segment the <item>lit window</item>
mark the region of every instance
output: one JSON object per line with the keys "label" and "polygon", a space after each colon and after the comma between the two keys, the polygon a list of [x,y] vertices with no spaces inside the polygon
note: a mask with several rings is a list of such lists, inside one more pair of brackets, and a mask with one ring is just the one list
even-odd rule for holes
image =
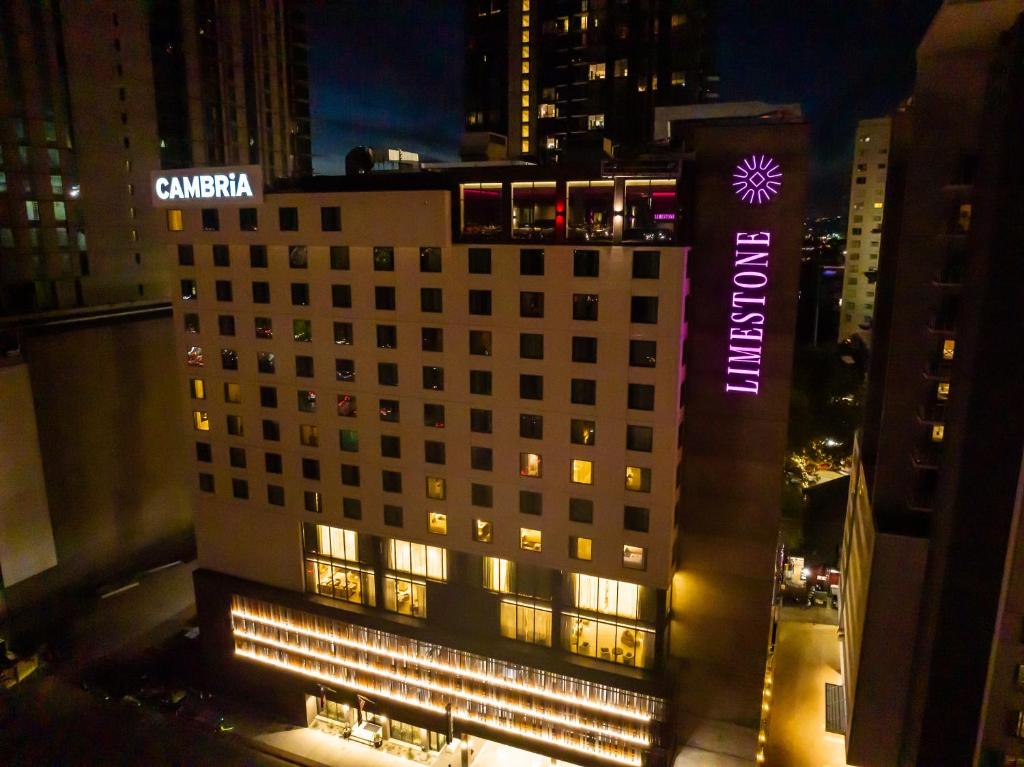
{"label": "lit window", "polygon": [[523,78],[521,82],[521,88],[522,92],[528,92],[530,88],[530,82],[528,78]]}
{"label": "lit window", "polygon": [[520,476],[538,478],[542,476],[542,460],[540,454],[528,453],[520,453]]}
{"label": "lit window", "polygon": [[520,528],[520,548],[527,551],[541,552],[542,548],[542,534],[540,530],[525,528]]}
{"label": "lit window", "polygon": [[629,72],[627,59],[617,59],[614,64],[614,77],[627,77]]}
{"label": "lit window", "polygon": [[671,82],[672,86],[686,86],[686,80],[685,73],[681,71],[673,71],[671,75]]}
{"label": "lit window", "polygon": [[931,440],[936,443],[942,442],[944,438],[944,424],[936,424],[932,426],[931,435]]}
{"label": "lit window", "polygon": [[591,115],[588,115],[587,122],[588,130],[604,129],[605,125],[605,118],[604,114],[595,114]]}
{"label": "lit window", "polygon": [[493,543],[493,524],[489,521],[478,519],[473,519],[473,539],[478,542],[489,543]]}
{"label": "lit window", "polygon": [[575,483],[584,484],[593,484],[592,462],[578,459],[571,460],[571,481]]}
{"label": "lit window", "polygon": [[427,476],[426,481],[426,494],[428,498],[438,500],[444,500],[446,496],[446,482],[444,478]]}
{"label": "lit window", "polygon": [[591,80],[605,79],[606,73],[606,65],[603,63],[590,63],[588,71],[588,79]]}
{"label": "lit window", "polygon": [[943,341],[941,354],[944,361],[949,361],[953,360],[955,351],[955,340],[951,339],[947,339]]}
{"label": "lit window", "polygon": [[522,58],[527,60],[530,56],[530,47],[527,45],[523,45],[521,50]]}
{"label": "lit window", "polygon": [[204,431],[209,431],[210,429],[208,412],[204,411],[197,411],[193,411],[193,422],[195,430]]}
{"label": "lit window", "polygon": [[176,232],[183,230],[183,214],[181,209],[170,209],[166,211],[167,221],[167,230]]}
{"label": "lit window", "polygon": [[316,447],[319,445],[319,431],[318,426],[306,424],[300,424],[300,443],[305,446]]}
{"label": "lit window", "polygon": [[530,43],[530,32],[527,28],[522,31],[522,43]]}
{"label": "lit window", "polygon": [[554,104],[548,103],[543,103],[539,105],[539,112],[538,114],[539,118],[550,118],[556,116],[556,109]]}
{"label": "lit window", "polygon": [[525,154],[530,152],[530,144],[528,140],[523,140],[521,143],[521,152]]}
{"label": "lit window", "polygon": [[943,401],[948,400],[950,388],[949,382],[940,382],[937,386],[936,397],[938,400]]}
{"label": "lit window", "polygon": [[205,383],[203,379],[193,378],[190,381],[190,395],[192,399],[197,399],[201,400],[206,398],[205,391]]}
{"label": "lit window", "polygon": [[202,347],[196,346],[192,346],[187,350],[186,357],[186,365],[193,367],[202,367],[204,364],[204,356]]}
{"label": "lit window", "polygon": [[529,60],[523,59],[521,67],[522,74],[530,74],[530,64]]}
{"label": "lit window", "polygon": [[576,419],[572,419],[570,425],[571,442],[574,444],[591,445],[595,445],[595,436],[596,430],[594,421]]}
{"label": "lit window", "polygon": [[875,209],[882,209],[883,207],[883,203],[881,202],[876,202],[872,204]]}
{"label": "lit window", "polygon": [[241,403],[241,387],[239,383],[225,382],[224,385],[224,396],[225,402],[237,404]]}
{"label": "lit window", "polygon": [[631,569],[642,570],[646,570],[646,549],[643,547],[625,544],[623,547],[623,567]]}
{"label": "lit window", "polygon": [[482,584],[484,589],[504,594],[513,593],[514,573],[514,564],[508,560],[494,557],[483,557],[483,579]]}
{"label": "lit window", "polygon": [[521,127],[521,133],[523,138],[525,139],[529,137],[530,133],[529,125],[524,123]]}
{"label": "lit window", "polygon": [[569,540],[569,554],[571,558],[586,561],[592,560],[592,539],[584,537],[571,536]]}
{"label": "lit window", "polygon": [[625,474],[626,489],[639,492],[650,492],[651,476],[651,470],[646,468],[627,466]]}
{"label": "lit window", "polygon": [[388,542],[387,555],[387,561],[388,569],[396,572],[426,577],[433,580],[447,581],[447,553],[445,548],[417,543],[392,538]]}
{"label": "lit window", "polygon": [[447,535],[447,515],[442,513],[432,512],[428,512],[428,531],[435,534],[443,535]]}

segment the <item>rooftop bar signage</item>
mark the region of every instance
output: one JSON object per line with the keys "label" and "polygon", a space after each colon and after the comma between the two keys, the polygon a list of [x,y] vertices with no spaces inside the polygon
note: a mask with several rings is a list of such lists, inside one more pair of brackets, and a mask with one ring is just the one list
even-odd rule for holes
{"label": "rooftop bar signage", "polygon": [[256,204],[262,202],[263,194],[262,170],[260,166],[241,166],[237,167],[219,167],[197,168],[156,171],[151,174],[151,187],[154,206],[161,207],[208,206],[222,204]]}

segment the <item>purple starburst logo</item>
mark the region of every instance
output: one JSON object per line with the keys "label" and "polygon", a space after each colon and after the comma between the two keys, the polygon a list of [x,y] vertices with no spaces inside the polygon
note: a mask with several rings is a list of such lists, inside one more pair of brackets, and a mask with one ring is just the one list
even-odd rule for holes
{"label": "purple starburst logo", "polygon": [[735,168],[733,186],[738,197],[749,204],[762,204],[768,202],[777,195],[780,189],[782,175],[779,164],[771,157],[764,155],[752,155],[740,162]]}

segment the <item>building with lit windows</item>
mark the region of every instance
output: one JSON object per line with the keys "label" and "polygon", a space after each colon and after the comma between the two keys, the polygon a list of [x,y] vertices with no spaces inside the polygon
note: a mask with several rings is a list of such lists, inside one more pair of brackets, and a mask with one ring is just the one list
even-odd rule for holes
{"label": "building with lit windows", "polygon": [[[805,125],[742,121],[694,128],[688,136],[690,154],[639,167],[609,163],[601,175],[506,164],[304,180],[262,187],[257,168],[222,169],[250,182],[254,192],[220,199],[173,196],[161,200],[178,269],[175,320],[201,568],[195,576],[206,661],[217,678],[294,720],[371,718],[390,736],[436,751],[454,737],[498,741],[580,764],[665,764],[674,751],[676,712],[718,716],[716,695],[737,678],[736,715],[752,728],[750,755],[754,757],[767,643],[804,194]],[[669,673],[683,656],[706,673],[680,694]],[[735,614],[710,608],[701,592],[712,582],[735,596]],[[199,188],[188,172],[156,180],[160,191]]]}
{"label": "building with lit windows", "polygon": [[466,3],[465,129],[471,132],[490,132],[507,137],[508,156],[554,160],[587,156],[600,157],[615,145],[636,148],[652,139],[655,107],[716,100],[718,79],[712,63],[713,41],[710,3],[644,1],[625,4],[588,0],[560,3],[541,0],[472,0]]}
{"label": "building with lit windows", "polygon": [[889,117],[860,120],[857,128],[851,177],[844,274],[840,313],[839,337],[841,341],[856,335],[869,342],[876,295],[876,285],[885,198],[886,177],[889,160],[889,143],[892,121]]}
{"label": "building with lit windows", "polygon": [[1024,661],[1020,526],[1024,413],[1018,400],[1024,388],[1024,369],[1005,355],[1019,340],[1024,169],[1019,159],[1019,138],[1024,127],[1024,2],[1005,0],[970,3],[946,2],[938,12],[917,51],[917,79],[910,107],[893,115],[888,187],[864,425],[855,450],[843,547],[840,622],[845,699],[847,761],[853,765],[1019,765],[1024,763]]}

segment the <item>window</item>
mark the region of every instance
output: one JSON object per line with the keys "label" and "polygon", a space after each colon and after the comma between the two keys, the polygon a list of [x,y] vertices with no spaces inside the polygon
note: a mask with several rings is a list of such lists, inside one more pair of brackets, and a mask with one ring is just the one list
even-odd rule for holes
{"label": "window", "polygon": [[640,410],[654,410],[654,386],[646,384],[628,384],[628,408]]}
{"label": "window", "polygon": [[491,274],[491,248],[469,248],[468,253],[468,272],[471,274]]}
{"label": "window", "polygon": [[278,422],[266,419],[262,421],[262,435],[264,440],[271,441],[280,441],[280,427]]}
{"label": "window", "polygon": [[574,379],[571,379],[570,399],[573,404],[596,405],[596,381],[588,379]]}
{"label": "window", "polygon": [[504,204],[503,187],[501,183],[485,183],[481,184],[460,184],[461,229],[463,235],[486,239],[491,239],[501,236],[503,229],[502,225]]}
{"label": "window", "polygon": [[265,245],[250,245],[250,268],[267,268],[268,264],[267,249]]}
{"label": "window", "polygon": [[598,296],[595,294],[573,294],[573,319],[581,321],[596,321],[598,318]]}
{"label": "window", "polygon": [[304,412],[311,413],[316,411],[317,396],[315,391],[307,390],[299,390],[297,393],[297,404],[299,412]]}
{"label": "window", "polygon": [[238,415],[230,414],[226,416],[227,433],[233,436],[244,437],[244,422],[242,416]]}
{"label": "window", "polygon": [[445,500],[446,496],[446,479],[439,477],[426,476],[426,497],[430,499],[439,500]]}
{"label": "window", "polygon": [[588,80],[605,79],[606,73],[606,63],[590,63],[588,69]]}
{"label": "window", "polygon": [[500,604],[500,630],[503,637],[550,647],[551,643],[552,610],[549,604],[530,599],[503,598]]}
{"label": "window", "polygon": [[333,270],[350,270],[350,255],[349,246],[330,246],[329,254],[330,262],[330,268]]}
{"label": "window", "polygon": [[488,508],[493,507],[493,490],[492,486],[478,483],[471,483],[471,505]]}
{"label": "window", "polygon": [[166,211],[166,219],[168,231],[177,232],[183,231],[184,227],[182,210],[178,209],[170,209]]}
{"label": "window", "polygon": [[475,470],[490,471],[493,469],[493,453],[491,447],[471,446],[470,450],[471,468]]}
{"label": "window", "polygon": [[469,354],[474,355],[491,356],[492,352],[492,335],[491,331],[474,330],[469,330]]}
{"label": "window", "polygon": [[298,212],[297,207],[279,207],[279,231],[298,231],[299,227]]}
{"label": "window", "polygon": [[492,309],[492,298],[490,290],[470,290],[468,294],[469,298],[469,314],[474,315],[483,315],[487,316],[491,315]]}
{"label": "window", "polygon": [[300,444],[307,447],[319,447],[319,426],[308,424],[300,424],[299,431]]}
{"label": "window", "polygon": [[398,401],[389,399],[380,399],[378,409],[379,417],[382,422],[392,422],[397,423],[400,419],[400,410]]}
{"label": "window", "polygon": [[651,470],[648,468],[627,466],[625,470],[625,485],[627,490],[639,492],[650,492],[651,476]]}
{"label": "window", "polygon": [[192,245],[178,245],[178,260],[179,266],[194,266],[194,249]]}
{"label": "window", "polygon": [[204,356],[202,347],[196,346],[190,346],[187,351],[186,356],[186,364],[191,367],[200,367],[204,366]]}
{"label": "window", "polygon": [[936,390],[936,399],[939,401],[945,401],[949,399],[950,386],[950,382],[938,382]]}
{"label": "window", "polygon": [[340,471],[341,485],[360,487],[360,470],[359,465],[341,464]]}
{"label": "window", "polygon": [[653,427],[631,425],[627,425],[626,438],[626,446],[628,450],[647,452],[651,452],[653,444]]}
{"label": "window", "polygon": [[472,525],[472,533],[474,541],[485,543],[493,543],[493,526],[490,521],[479,519],[474,519]]}
{"label": "window", "polygon": [[357,417],[357,399],[355,395],[346,394],[342,393],[337,395],[337,414],[342,417]]}
{"label": "window", "polygon": [[574,277],[599,277],[599,252],[596,250],[575,250],[573,259],[574,263]]}
{"label": "window", "polygon": [[579,459],[571,459],[571,482],[581,484],[593,484],[593,462]]}
{"label": "window", "polygon": [[211,493],[215,492],[214,477],[212,474],[206,473],[199,473],[199,491]]}
{"label": "window", "polygon": [[[549,182],[516,182],[512,184],[512,235],[515,239],[538,240],[550,239],[554,233],[557,193],[555,181]],[[530,268],[535,268],[537,264],[537,255],[527,256]],[[543,251],[533,250],[534,255],[539,253],[539,267],[543,270]],[[525,133],[528,126],[523,126]],[[528,274],[534,272],[522,272]]]}
{"label": "window", "polygon": [[377,347],[384,349],[393,349],[397,348],[397,330],[395,326],[391,325],[377,325],[376,329]]}
{"label": "window", "polygon": [[647,508],[631,506],[625,506],[623,526],[625,530],[647,533],[649,530],[649,511]]}
{"label": "window", "polygon": [[258,231],[258,223],[257,208],[239,208],[239,227],[241,231]]}
{"label": "window", "polygon": [[520,254],[520,274],[526,276],[544,276],[544,249],[521,249]]}
{"label": "window", "polygon": [[375,271],[394,271],[394,248],[386,246],[377,246],[373,248],[373,266]]}
{"label": "window", "polygon": [[[323,525],[303,524],[303,543],[306,565],[306,590],[323,596],[373,607],[376,603],[374,571],[360,565],[358,534],[351,530]],[[343,510],[347,518],[361,519],[361,512],[358,501],[354,499],[343,499]]]}
{"label": "window", "polygon": [[542,515],[542,494],[538,492],[520,490],[519,497],[519,511],[524,514],[537,515]]}
{"label": "window", "polygon": [[282,456],[277,453],[268,452],[264,454],[265,460],[265,471],[274,474],[283,474],[283,465]]}
{"label": "window", "polygon": [[345,322],[333,322],[334,338],[334,343],[341,345],[353,345],[353,327],[351,323]]}
{"label": "window", "polygon": [[660,251],[638,251],[633,252],[632,271],[632,276],[636,279],[658,279],[660,271]]}
{"label": "window", "polygon": [[542,475],[542,460],[540,454],[530,453],[520,453],[520,477],[540,478]]}
{"label": "window", "polygon": [[228,245],[216,244],[212,246],[213,263],[215,267],[230,267],[230,255]]}
{"label": "window", "polygon": [[351,382],[355,380],[355,364],[354,360],[348,359],[336,358],[335,362],[336,374],[336,380]]}
{"label": "window", "polygon": [[649,668],[654,662],[654,636],[653,623],[655,608],[655,596],[652,590],[636,584],[572,573],[572,607],[581,612],[576,614],[568,610],[563,613],[562,635],[565,648],[573,653],[636,667]]}
{"label": "window", "polygon": [[443,352],[443,329],[439,328],[421,328],[421,347],[423,351],[438,352]]}
{"label": "window", "polygon": [[210,431],[209,418],[207,411],[201,411],[197,410],[193,412],[193,421],[194,429],[200,431]]}
{"label": "window", "polygon": [[444,465],[446,461],[446,456],[445,443],[441,442],[427,440],[424,444],[424,448],[425,462]]}
{"label": "window", "polygon": [[340,207],[336,206],[321,206],[321,230],[327,232],[337,232],[341,231],[341,214]]}
{"label": "window", "polygon": [[314,376],[314,357],[306,355],[295,355],[295,368],[296,376],[310,378]]}
{"label": "window", "polygon": [[420,292],[421,302],[421,312],[435,313],[443,311],[443,296],[442,289],[438,288],[421,288]]}
{"label": "window", "polygon": [[217,300],[223,302],[232,302],[232,284],[230,281],[218,280],[215,283],[215,295]]}
{"label": "window", "polygon": [[[384,386],[398,386],[398,365],[394,363],[378,363],[378,384]],[[348,380],[352,380],[353,376]]]}
{"label": "window", "polygon": [[434,534],[443,535],[447,535],[447,514],[436,512],[428,512],[428,531]]}
{"label": "window", "polygon": [[272,319],[265,317],[256,317],[254,320],[254,332],[256,337],[262,339],[273,339],[273,332]]}
{"label": "window", "polygon": [[225,382],[223,391],[224,395],[224,401],[227,403],[240,404],[242,400],[241,395],[241,388],[240,384],[231,382]]}
{"label": "window", "polygon": [[307,283],[291,283],[291,300],[293,305],[300,306],[305,306],[309,305],[309,287]]}
{"label": "window", "polygon": [[525,414],[520,414],[520,425],[519,429],[520,437],[531,439],[543,439],[543,418],[541,415]]}
{"label": "window", "polygon": [[354,429],[339,429],[339,449],[344,452],[358,452],[359,446],[359,440],[358,431]]}
{"label": "window", "polygon": [[382,457],[401,458],[401,452],[400,437],[393,435],[381,435],[380,442],[380,451]]}
{"label": "window", "polygon": [[536,292],[524,291],[520,293],[520,316],[528,318],[543,318],[544,314],[544,292]]}
{"label": "window", "polygon": [[361,505],[361,501],[354,498],[343,497],[342,502],[342,512],[344,517],[348,519],[354,519],[358,520],[362,518]]}
{"label": "window", "polygon": [[470,409],[470,432],[492,434],[492,411],[480,409]]}
{"label": "window", "polygon": [[396,292],[394,287],[377,286],[374,288],[375,300],[375,308],[378,310],[387,310],[394,311],[396,300],[395,298]]}
{"label": "window", "polygon": [[542,549],[542,533],[540,530],[527,528],[520,528],[520,549],[527,551],[540,552]]}
{"label": "window", "polygon": [[210,443],[202,442],[195,442],[196,454],[196,460],[203,462],[212,462],[212,448]]}
{"label": "window", "polygon": [[544,336],[541,334],[527,333],[520,333],[520,357],[526,359],[543,359],[544,353]]}
{"label": "window", "polygon": [[203,208],[201,212],[202,227],[204,231],[219,231],[219,211],[216,209]]}
{"label": "window", "polygon": [[646,547],[625,544],[623,547],[623,558],[622,563],[625,568],[640,570],[646,570]]}
{"label": "window", "polygon": [[935,443],[941,443],[944,438],[944,424],[936,424],[931,427],[931,441]]}
{"label": "window", "polygon": [[570,521],[589,524],[593,524],[593,501],[588,499],[574,498],[569,498],[569,515]]}
{"label": "window", "polygon": [[252,290],[253,302],[257,304],[266,304],[270,303],[270,286],[269,282],[257,281],[252,283]]}
{"label": "window", "polygon": [[382,492],[398,493],[402,493],[402,475],[400,472],[391,470],[381,470]]}
{"label": "window", "polygon": [[955,352],[955,339],[947,339],[943,341],[941,349],[941,357],[943,361],[949,361],[953,360]]}
{"label": "window", "polygon": [[267,487],[267,501],[269,505],[284,506],[285,504],[285,492],[283,487],[278,485],[268,484]]}
{"label": "window", "polygon": [[572,419],[570,423],[570,440],[572,444],[589,445],[595,445],[596,431],[595,422],[588,420]]}
{"label": "window", "polygon": [[597,338],[593,337],[577,337],[573,336],[571,343],[571,356],[573,362],[586,363],[597,363]]}
{"label": "window", "polygon": [[629,365],[635,367],[655,367],[656,363],[656,342],[643,340],[631,340],[629,350]]}
{"label": "window", "polygon": [[473,394],[489,396],[492,394],[492,375],[491,371],[477,370],[470,370],[470,393]]}
{"label": "window", "polygon": [[633,296],[631,300],[631,322],[635,323],[652,324],[657,324],[658,306],[658,298],[645,296]]}
{"label": "window", "polygon": [[293,340],[300,342],[312,342],[312,325],[311,320],[305,319],[293,319]]}
{"label": "window", "polygon": [[302,475],[304,479],[319,481],[320,477],[320,464],[318,460],[309,458],[302,458]]}
{"label": "window", "polygon": [[569,554],[570,558],[586,561],[592,560],[592,539],[584,537],[569,536]]}
{"label": "window", "polygon": [[420,247],[420,271],[430,273],[440,273],[442,270],[442,256],[440,247]]}
{"label": "window", "polygon": [[438,391],[444,391],[444,369],[436,366],[423,366],[422,371],[422,384],[424,389]]}
{"label": "window", "polygon": [[351,286],[346,284],[336,284],[331,286],[332,304],[333,308],[351,308],[352,304],[351,291]]}
{"label": "window", "polygon": [[185,313],[183,320],[184,322],[185,332],[192,334],[198,334],[200,331],[200,324],[199,315],[196,313]]}
{"label": "window", "polygon": [[198,295],[197,288],[197,282],[192,279],[184,279],[180,281],[181,289],[181,296],[183,301],[196,300]]}
{"label": "window", "polygon": [[520,391],[520,398],[527,399],[539,400],[543,399],[543,377],[538,375],[521,374],[519,387]]}

